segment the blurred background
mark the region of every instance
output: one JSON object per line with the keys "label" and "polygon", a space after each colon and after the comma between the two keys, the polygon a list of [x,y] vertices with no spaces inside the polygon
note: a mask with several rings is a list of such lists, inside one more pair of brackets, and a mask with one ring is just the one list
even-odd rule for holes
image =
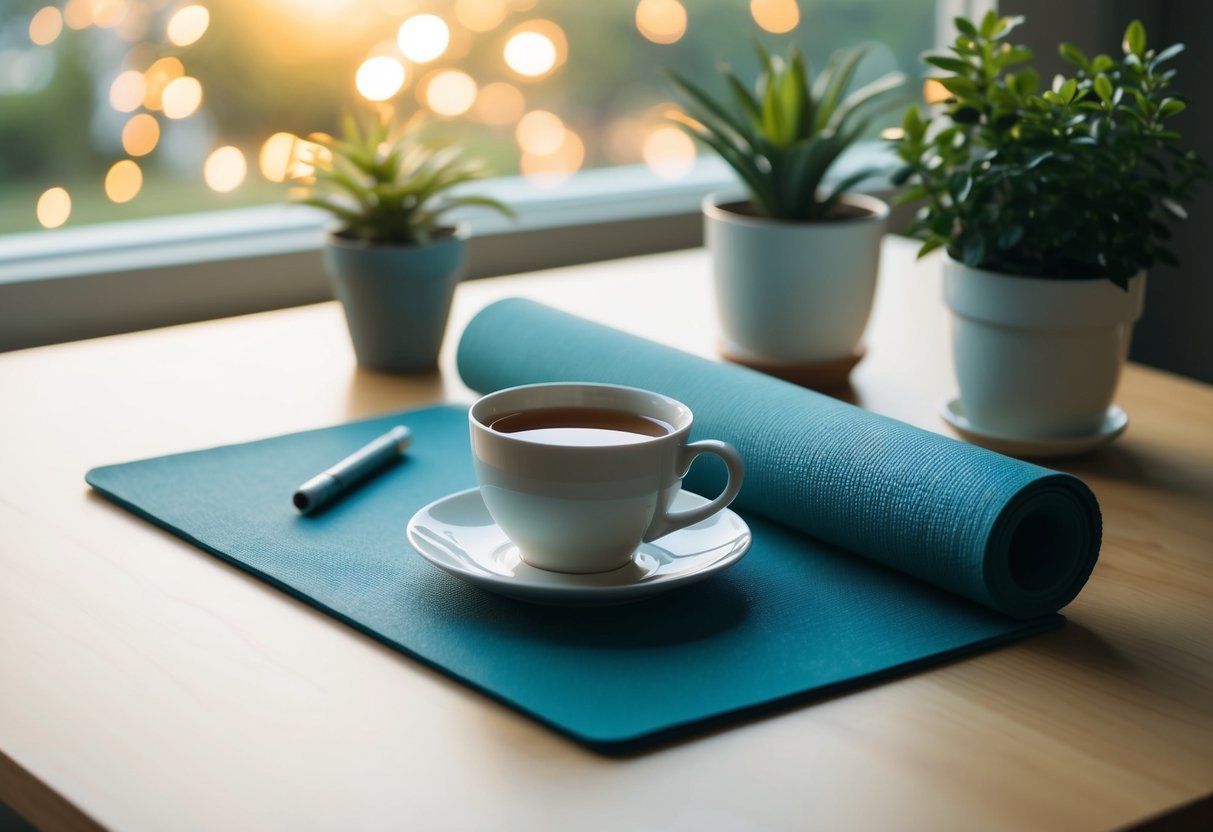
{"label": "blurred background", "polygon": [[310,133],[336,131],[342,113],[360,107],[386,108],[408,117],[423,112],[437,131],[455,135],[488,161],[496,175],[520,174],[554,187],[584,168],[643,163],[662,178],[676,179],[691,169],[697,149],[667,118],[674,104],[661,68],[670,66],[716,90],[716,64],[726,61],[745,79],[757,73],[751,38],[781,52],[794,40],[819,68],[834,49],[866,44],[871,48],[855,82],[863,83],[896,68],[920,76],[919,56],[935,39],[935,0],[655,0],[595,2],[568,0],[62,0],[3,0],[0,14],[0,232],[26,231],[280,201],[287,193],[283,180],[300,171],[290,149]]}

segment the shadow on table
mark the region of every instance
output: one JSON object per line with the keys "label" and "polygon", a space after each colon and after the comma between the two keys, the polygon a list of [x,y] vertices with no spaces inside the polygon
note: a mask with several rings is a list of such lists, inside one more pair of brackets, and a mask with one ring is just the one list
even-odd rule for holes
{"label": "shadow on table", "polygon": [[1134,443],[1130,440],[1113,443],[1087,455],[1069,460],[1060,460],[1050,466],[1072,473],[1080,477],[1100,477],[1198,499],[1213,500],[1213,470],[1193,468],[1183,460],[1167,454],[1147,444]]}

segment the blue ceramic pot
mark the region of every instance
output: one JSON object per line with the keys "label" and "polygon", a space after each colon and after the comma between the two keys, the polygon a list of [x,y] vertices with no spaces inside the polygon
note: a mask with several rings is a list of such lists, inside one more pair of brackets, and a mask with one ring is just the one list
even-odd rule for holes
{"label": "blue ceramic pot", "polygon": [[391,245],[354,240],[329,233],[325,248],[325,263],[336,297],[342,302],[357,361],[368,369],[401,373],[420,373],[434,370],[445,332],[454,290],[464,271],[467,231],[461,226],[448,235],[424,246]]}

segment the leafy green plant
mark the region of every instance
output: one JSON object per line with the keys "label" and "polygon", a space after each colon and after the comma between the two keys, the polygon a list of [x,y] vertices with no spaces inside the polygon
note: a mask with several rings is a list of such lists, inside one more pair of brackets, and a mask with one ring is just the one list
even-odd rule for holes
{"label": "leafy green plant", "polygon": [[363,128],[352,114],[343,119],[343,135],[339,138],[319,134],[310,138],[318,147],[308,161],[314,168],[314,181],[300,193],[298,201],[330,212],[340,221],[339,236],[375,243],[423,245],[449,231],[444,215],[460,206],[483,206],[512,217],[514,212],[502,203],[489,197],[452,192],[456,187],[488,175],[479,161],[468,158],[458,146],[424,139],[418,129],[394,128],[378,117]]}
{"label": "leafy green plant", "polygon": [[879,170],[866,168],[840,180],[827,193],[821,189],[822,181],[840,154],[867,131],[888,94],[904,84],[904,74],[893,72],[847,95],[847,91],[865,50],[835,52],[823,71],[813,80],[809,64],[794,44],[785,59],[771,55],[760,45],[754,44],[762,66],[753,93],[725,66],[720,70],[729,90],[729,98],[717,99],[693,82],[671,71],[671,79],[684,101],[684,111],[691,121],[679,119],[678,124],[717,153],[740,176],[756,209],[770,218],[795,222],[836,218],[838,202],[844,192]]}
{"label": "leafy green plant", "polygon": [[1165,220],[1187,216],[1182,204],[1209,170],[1196,154],[1179,148],[1180,136],[1164,123],[1185,109],[1185,100],[1170,89],[1175,72],[1163,66],[1184,49],[1179,43],[1158,51],[1147,47],[1144,27],[1136,20],[1126,28],[1120,59],[1101,54],[1089,58],[1071,44],[1061,44],[1060,55],[1075,68],[1072,77],[1057,76],[1043,93],[1036,70],[1023,65],[1034,56],[1028,48],[1008,44],[1006,38],[1024,19],[998,16],[991,11],[978,25],[959,17],[954,22],[959,33],[948,54],[925,57],[926,62],[948,74],[937,79],[951,96],[938,119],[924,118],[915,106],[906,111],[896,151],[906,165],[894,175],[895,184],[912,183],[898,201],[926,200],[911,231],[925,240],[919,255],[941,246],[966,265],[1001,272],[1053,278],[1108,278],[1124,288],[1134,274],[1159,262],[1176,263],[1166,243],[1171,234]]}

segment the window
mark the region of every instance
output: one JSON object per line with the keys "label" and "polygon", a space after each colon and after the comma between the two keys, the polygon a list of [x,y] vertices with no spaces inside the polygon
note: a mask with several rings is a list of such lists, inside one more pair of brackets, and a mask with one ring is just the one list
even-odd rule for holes
{"label": "window", "polygon": [[[381,108],[424,115],[436,131],[459,137],[502,178],[487,185],[524,210],[517,225],[489,228],[494,233],[529,232],[548,224],[613,221],[671,211],[682,213],[691,229],[700,195],[732,177],[671,124],[672,95],[661,69],[668,66],[719,89],[715,66],[726,61],[744,78],[757,72],[752,37],[778,52],[795,40],[818,67],[835,48],[867,44],[871,48],[855,81],[862,83],[897,68],[917,77],[919,55],[935,41],[936,12],[968,11],[966,0],[444,0],[5,0],[0,10],[0,282],[0,349],[142,326],[321,299],[322,279],[306,291],[242,290],[228,303],[181,294],[142,318],[132,310],[143,301],[122,287],[133,270],[147,278],[159,255],[170,265],[224,261],[226,277],[235,234],[241,258],[256,246],[253,232],[264,231],[266,256],[315,249],[324,219],[302,210],[283,218],[292,138],[334,129],[343,110]],[[52,293],[31,285],[37,279],[88,276],[92,271],[113,280],[113,288],[89,290],[88,310],[72,309],[72,284],[60,280]],[[107,318],[106,304],[122,308],[122,323],[83,324],[84,317]],[[508,257],[499,261],[514,269],[553,264]],[[26,331],[14,337],[5,306]],[[155,275],[158,295],[176,275]],[[260,261],[247,280],[260,280],[266,263]],[[685,233],[667,245],[689,244]]]}
{"label": "window", "polygon": [[520,173],[552,186],[578,169],[645,163],[658,179],[676,179],[690,171],[697,148],[667,117],[673,103],[660,67],[673,66],[711,86],[719,60],[732,64],[744,77],[757,69],[748,39],[752,31],[776,47],[794,38],[818,63],[837,46],[872,45],[857,82],[900,68],[914,73],[918,55],[933,40],[934,0],[643,0],[639,2],[558,0],[66,0],[7,0],[0,16],[0,225],[10,232],[282,201],[293,136],[335,129],[339,113],[359,104],[427,114],[437,130],[457,135],[502,175]]}

